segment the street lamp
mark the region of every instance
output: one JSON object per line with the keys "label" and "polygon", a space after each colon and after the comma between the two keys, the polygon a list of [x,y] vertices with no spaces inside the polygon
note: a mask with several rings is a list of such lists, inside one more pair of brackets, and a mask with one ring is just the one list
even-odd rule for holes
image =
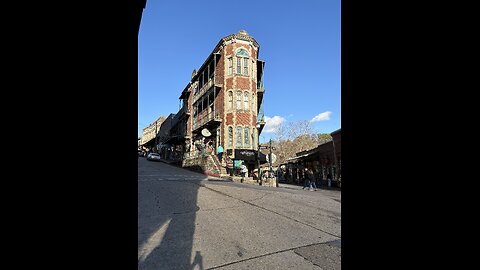
{"label": "street lamp", "polygon": [[262,185],[262,180],[260,170],[260,126],[261,128],[260,123],[258,123],[256,124],[257,134],[257,167],[257,182],[259,182],[259,185]]}

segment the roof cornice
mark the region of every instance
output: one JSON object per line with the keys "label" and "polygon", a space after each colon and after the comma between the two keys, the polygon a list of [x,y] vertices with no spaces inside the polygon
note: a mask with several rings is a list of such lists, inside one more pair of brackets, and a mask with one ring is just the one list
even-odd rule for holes
{"label": "roof cornice", "polygon": [[[228,41],[235,40],[242,40],[252,42],[253,44],[257,49],[257,55],[260,48],[260,46],[254,37],[250,36],[245,30],[241,30],[237,33],[231,34],[220,39],[220,40],[212,51],[208,56],[197,72],[194,76],[192,76],[190,83],[192,83],[197,79],[199,72],[203,70],[207,63],[211,58],[212,56],[222,50],[224,46]],[[188,84],[187,87],[189,86]]]}

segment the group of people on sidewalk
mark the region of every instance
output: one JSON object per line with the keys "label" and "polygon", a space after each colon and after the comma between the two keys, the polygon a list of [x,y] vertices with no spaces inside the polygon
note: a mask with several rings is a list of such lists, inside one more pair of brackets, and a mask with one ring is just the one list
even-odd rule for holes
{"label": "group of people on sidewalk", "polygon": [[[221,163],[223,162],[223,158],[225,158],[226,167],[227,171],[228,174],[231,175],[233,174],[234,166],[234,162],[228,156],[224,156],[224,148],[221,146],[223,145],[219,145],[216,150],[217,155],[218,159],[220,162]],[[243,182],[248,172],[248,169],[245,163],[246,162],[243,162],[240,167],[240,172],[242,179],[241,177],[241,182]]]}
{"label": "group of people on sidewalk", "polygon": [[[317,191],[317,183],[313,172],[312,169],[306,168],[304,168],[304,184],[302,190],[308,188],[308,190],[313,191]],[[328,184],[329,188],[331,185],[331,178],[330,172],[327,176]]]}

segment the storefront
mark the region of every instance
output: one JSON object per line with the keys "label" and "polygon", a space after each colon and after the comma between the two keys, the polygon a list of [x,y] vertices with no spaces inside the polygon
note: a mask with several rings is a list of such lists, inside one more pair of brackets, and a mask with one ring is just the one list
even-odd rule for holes
{"label": "storefront", "polygon": [[287,159],[285,163],[280,166],[284,168],[283,176],[286,182],[299,184],[303,183],[304,176],[303,175],[303,169],[306,168],[312,169],[316,180],[322,185],[328,185],[328,179],[331,178],[331,186],[341,187],[341,130],[336,131],[331,133],[333,141],[322,144],[313,149],[297,153],[295,157]]}
{"label": "storefront", "polygon": [[238,167],[239,166],[244,162],[248,169],[248,176],[251,176],[253,170],[257,168],[258,164],[257,153],[259,153],[259,158],[260,164],[264,164],[267,163],[266,156],[266,155],[261,152],[255,151],[257,150],[245,149],[235,149],[235,160],[234,166],[235,171],[239,170],[236,167],[239,163]]}

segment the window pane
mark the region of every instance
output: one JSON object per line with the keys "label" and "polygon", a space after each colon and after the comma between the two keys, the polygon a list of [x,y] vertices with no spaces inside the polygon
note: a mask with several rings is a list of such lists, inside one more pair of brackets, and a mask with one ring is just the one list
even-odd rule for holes
{"label": "window pane", "polygon": [[248,75],[248,63],[249,59],[248,58],[244,58],[244,75]]}
{"label": "window pane", "polygon": [[234,92],[230,91],[228,93],[228,109],[231,110],[233,109],[233,93]]}
{"label": "window pane", "polygon": [[244,140],[245,146],[249,146],[250,144],[250,139],[249,128],[245,128],[244,131]]}
{"label": "window pane", "polygon": [[242,129],[241,127],[237,127],[236,132],[237,133],[236,136],[237,138],[236,143],[236,147],[242,147]]}
{"label": "window pane", "polygon": [[239,74],[241,74],[241,58],[239,57],[237,57],[237,71],[235,71]]}
{"label": "window pane", "polygon": [[241,91],[237,91],[237,100],[236,104],[237,102],[236,108],[237,110],[241,110],[242,109],[242,105],[241,101],[242,95]]}
{"label": "window pane", "polygon": [[245,92],[244,97],[244,110],[249,110],[249,93],[247,92]]}
{"label": "window pane", "polygon": [[233,129],[234,128],[230,127],[228,129],[228,146],[231,147],[233,146]]}

